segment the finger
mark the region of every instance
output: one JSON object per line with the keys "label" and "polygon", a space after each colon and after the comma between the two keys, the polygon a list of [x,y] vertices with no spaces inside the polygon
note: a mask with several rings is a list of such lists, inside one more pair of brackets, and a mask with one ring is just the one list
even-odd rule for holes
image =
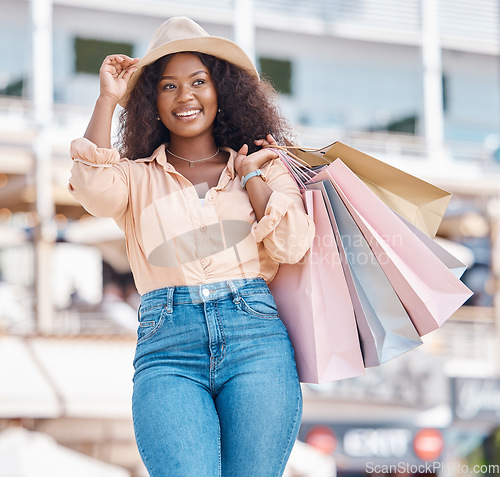
{"label": "finger", "polygon": [[252,159],[252,163],[259,167],[260,167],[269,161],[277,158],[280,156],[273,150],[268,148],[264,148],[254,153],[248,157]]}
{"label": "finger", "polygon": [[279,157],[278,153],[271,149],[267,149],[267,147],[264,151],[266,162],[271,159],[274,159]]}
{"label": "finger", "polygon": [[248,145],[244,144],[240,149],[238,152],[239,156],[240,155],[246,156],[248,153]]}
{"label": "finger", "polygon": [[128,67],[130,68],[126,69],[122,77],[125,81],[128,81],[133,74],[137,69],[136,67]]}
{"label": "finger", "polygon": [[126,55],[122,54],[112,54],[107,56],[105,60],[116,61],[120,63],[126,61],[124,62],[133,63],[139,61],[139,58],[132,58]]}
{"label": "finger", "polygon": [[125,59],[125,55],[115,54],[111,55],[109,55],[105,58],[103,63],[107,64],[122,63]]}
{"label": "finger", "polygon": [[254,142],[257,146],[261,146],[265,147],[268,146],[277,145],[277,143],[273,136],[270,134],[269,133],[266,137],[266,139],[259,139],[254,141]]}
{"label": "finger", "polygon": [[108,55],[104,60],[101,68],[105,71],[112,71],[109,69],[114,69],[114,71],[119,73],[129,67],[135,64],[139,61],[139,58],[131,58],[125,55]]}
{"label": "finger", "polygon": [[273,136],[270,134],[268,134],[267,137],[268,142],[272,145],[277,145],[277,143]]}
{"label": "finger", "polygon": [[140,59],[141,58],[131,58],[127,56],[123,55],[120,56],[124,59],[123,60],[121,63],[123,67],[129,67],[136,64]]}
{"label": "finger", "polygon": [[108,72],[112,74],[117,74],[123,70],[122,64],[124,59],[116,55],[111,55],[106,57],[101,66],[100,70],[103,72]]}

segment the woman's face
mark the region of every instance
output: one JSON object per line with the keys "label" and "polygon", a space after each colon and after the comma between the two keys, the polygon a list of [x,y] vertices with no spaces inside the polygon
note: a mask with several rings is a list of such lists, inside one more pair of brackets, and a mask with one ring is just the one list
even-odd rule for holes
{"label": "woman's face", "polygon": [[189,53],[177,53],[167,63],[161,76],[157,88],[157,107],[160,119],[170,132],[170,137],[173,141],[176,136],[180,138],[196,138],[208,134],[212,134],[214,122],[218,109],[217,91],[208,70],[197,56]]}

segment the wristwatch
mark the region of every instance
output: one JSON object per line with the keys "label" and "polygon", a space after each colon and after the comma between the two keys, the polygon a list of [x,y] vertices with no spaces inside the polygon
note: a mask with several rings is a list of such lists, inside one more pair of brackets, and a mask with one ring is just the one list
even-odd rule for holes
{"label": "wristwatch", "polygon": [[262,176],[262,171],[259,169],[257,169],[253,171],[242,177],[240,183],[242,188],[245,188],[246,182],[251,178],[257,176]]}

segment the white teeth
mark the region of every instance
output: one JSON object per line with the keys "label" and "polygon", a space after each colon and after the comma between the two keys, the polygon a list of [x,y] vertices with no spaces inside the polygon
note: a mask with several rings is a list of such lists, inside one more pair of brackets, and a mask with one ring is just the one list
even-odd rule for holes
{"label": "white teeth", "polygon": [[191,116],[196,114],[200,112],[200,110],[193,110],[184,112],[176,113],[175,114],[176,116],[185,117]]}

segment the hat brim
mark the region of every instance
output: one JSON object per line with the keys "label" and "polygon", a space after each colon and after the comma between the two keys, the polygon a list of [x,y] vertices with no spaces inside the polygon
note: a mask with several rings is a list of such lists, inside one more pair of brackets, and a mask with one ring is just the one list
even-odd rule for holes
{"label": "hat brim", "polygon": [[238,45],[231,41],[220,37],[207,36],[207,37],[188,38],[184,39],[171,41],[154,49],[146,54],[135,66],[137,68],[130,79],[124,96],[120,99],[119,103],[122,107],[126,107],[127,101],[141,74],[144,67],[153,63],[164,56],[171,54],[183,52],[196,52],[208,54],[224,60],[241,67],[254,77],[259,78],[258,72],[252,61],[248,56]]}

